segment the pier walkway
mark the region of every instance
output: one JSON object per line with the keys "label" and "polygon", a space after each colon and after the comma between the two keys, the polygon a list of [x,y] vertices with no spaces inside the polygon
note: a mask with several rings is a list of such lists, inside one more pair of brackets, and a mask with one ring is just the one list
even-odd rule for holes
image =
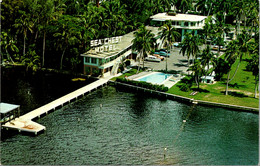
{"label": "pier walkway", "polygon": [[37,123],[32,121],[33,119],[38,117],[38,119],[41,115],[46,114],[50,111],[60,106],[63,106],[63,104],[67,103],[74,99],[77,99],[78,97],[83,95],[101,86],[102,86],[108,82],[109,78],[105,78],[105,79],[102,78],[98,80],[81,88],[70,93],[47,104],[34,110],[11,121],[6,123],[7,124],[2,125],[2,127],[14,129],[16,129],[20,132],[21,131],[32,132],[36,134],[41,131],[46,129],[45,127]]}

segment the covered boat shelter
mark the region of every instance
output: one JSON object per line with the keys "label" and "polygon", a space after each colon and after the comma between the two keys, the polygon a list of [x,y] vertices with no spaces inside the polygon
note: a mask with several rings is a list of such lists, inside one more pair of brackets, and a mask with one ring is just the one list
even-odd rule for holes
{"label": "covered boat shelter", "polygon": [[1,120],[1,124],[4,123],[5,123],[20,116],[20,105],[17,105],[5,103],[1,102],[0,105],[0,110],[1,118],[0,116]]}

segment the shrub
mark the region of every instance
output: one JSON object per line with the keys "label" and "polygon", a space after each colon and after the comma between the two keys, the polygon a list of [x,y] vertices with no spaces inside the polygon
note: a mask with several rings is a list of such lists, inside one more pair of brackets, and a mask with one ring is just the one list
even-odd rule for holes
{"label": "shrub", "polygon": [[117,82],[126,83],[132,85],[141,87],[153,90],[161,91],[165,92],[168,91],[168,87],[166,87],[163,85],[157,85],[142,81],[136,81],[130,80],[123,78],[117,78],[116,80]]}

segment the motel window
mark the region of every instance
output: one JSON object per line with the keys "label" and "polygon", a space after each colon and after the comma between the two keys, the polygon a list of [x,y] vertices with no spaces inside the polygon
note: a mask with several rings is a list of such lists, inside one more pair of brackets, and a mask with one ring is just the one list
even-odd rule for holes
{"label": "motel window", "polygon": [[90,57],[85,57],[85,63],[90,63]]}
{"label": "motel window", "polygon": [[95,58],[91,58],[91,62],[92,64],[96,64],[97,63],[97,59]]}
{"label": "motel window", "polygon": [[184,22],[184,26],[188,26],[188,22]]}
{"label": "motel window", "polygon": [[176,21],[176,25],[180,25],[180,22],[178,21]]}
{"label": "motel window", "polygon": [[105,63],[105,59],[99,59],[99,65],[103,65]]}

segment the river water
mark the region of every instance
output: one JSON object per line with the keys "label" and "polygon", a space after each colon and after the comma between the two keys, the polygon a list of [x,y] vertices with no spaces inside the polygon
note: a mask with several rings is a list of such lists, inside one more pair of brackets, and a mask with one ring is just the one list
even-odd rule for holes
{"label": "river water", "polygon": [[[18,132],[2,132],[1,151],[1,163],[7,165],[95,165],[99,164],[104,165],[109,164],[116,165],[129,164],[133,165],[146,164],[151,164],[155,165],[162,164],[187,164],[192,165],[196,164],[211,165],[257,165],[258,161],[258,133],[259,129],[258,120],[258,114],[240,112],[219,108],[187,105],[179,102],[166,99],[161,99],[141,93],[127,91],[111,86],[107,86],[90,93],[80,99],[41,118],[35,121],[45,126],[47,130],[43,133],[37,136],[18,134]],[[38,100],[37,96],[43,91],[30,87],[34,84],[28,84],[29,89],[33,89],[31,101],[36,104]],[[60,91],[69,82],[62,81],[63,85],[52,90]],[[29,106],[22,108],[25,112],[29,111]],[[7,95],[2,95],[4,100],[8,100]],[[61,78],[55,77],[59,83]],[[50,99],[58,97],[55,95],[50,97]]]}

